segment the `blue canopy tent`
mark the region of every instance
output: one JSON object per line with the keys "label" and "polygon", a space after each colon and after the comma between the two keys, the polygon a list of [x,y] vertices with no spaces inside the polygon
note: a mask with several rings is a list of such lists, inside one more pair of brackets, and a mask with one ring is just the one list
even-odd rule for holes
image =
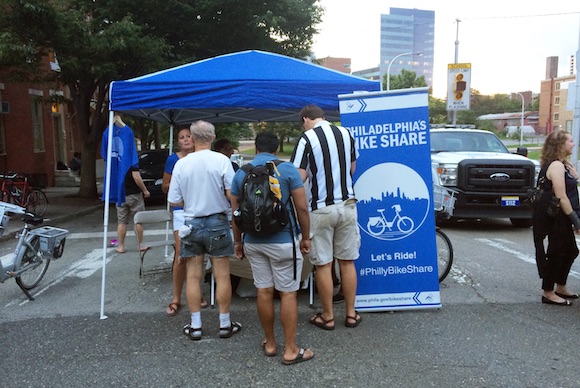
{"label": "blue canopy tent", "polygon": [[124,81],[113,82],[110,94],[111,110],[124,112],[130,115],[167,123],[180,125],[189,124],[199,119],[215,122],[298,121],[297,114],[301,108],[309,104],[318,105],[325,111],[329,120],[339,121],[338,95],[351,93],[355,91],[380,91],[380,83],[343,73],[301,60],[277,54],[253,50],[228,54],[191,63]]}
{"label": "blue canopy tent", "polygon": [[[380,82],[361,78],[333,70],[301,60],[273,53],[252,50],[228,54],[187,64],[124,81],[112,82],[110,89],[110,105],[109,134],[112,134],[113,112],[117,111],[171,125],[189,125],[194,121],[203,120],[215,123],[232,122],[299,121],[298,113],[305,105],[314,104],[322,108],[330,121],[340,121],[338,95],[362,91],[380,91]],[[105,319],[104,306],[105,275],[108,219],[108,206],[105,207],[103,250],[103,268],[101,306],[101,319]],[[109,203],[109,185],[105,184],[105,202]],[[110,176],[110,160],[107,160],[106,176]],[[107,155],[112,155],[109,148]]]}

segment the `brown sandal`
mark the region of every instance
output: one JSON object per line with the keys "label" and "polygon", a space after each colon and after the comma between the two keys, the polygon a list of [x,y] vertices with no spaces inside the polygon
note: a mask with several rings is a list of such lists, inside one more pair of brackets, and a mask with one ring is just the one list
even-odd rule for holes
{"label": "brown sandal", "polygon": [[166,314],[169,316],[174,316],[177,314],[181,307],[181,305],[180,303],[172,302],[167,307]]}
{"label": "brown sandal", "polygon": [[[355,313],[355,316],[346,316],[345,322],[345,326],[351,328],[357,327],[360,323],[362,321],[362,317],[357,313]],[[349,322],[349,320],[351,320],[355,322],[353,323]]]}
{"label": "brown sandal", "polygon": [[334,330],[335,326],[334,325],[330,326],[329,324],[334,322],[334,319],[326,320],[322,317],[322,313],[317,313],[317,314],[309,319],[309,323],[310,323],[322,329],[327,330]]}

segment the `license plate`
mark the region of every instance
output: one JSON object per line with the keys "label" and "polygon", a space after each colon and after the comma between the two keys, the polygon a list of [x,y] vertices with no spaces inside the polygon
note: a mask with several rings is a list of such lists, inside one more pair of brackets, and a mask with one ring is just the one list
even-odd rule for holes
{"label": "license plate", "polygon": [[501,205],[505,207],[512,206],[519,206],[519,197],[517,196],[503,196],[501,199]]}

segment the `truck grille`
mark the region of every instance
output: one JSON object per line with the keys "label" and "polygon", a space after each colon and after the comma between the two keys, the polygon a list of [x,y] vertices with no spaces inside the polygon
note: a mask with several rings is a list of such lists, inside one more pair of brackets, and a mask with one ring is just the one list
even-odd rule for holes
{"label": "truck grille", "polygon": [[465,160],[459,163],[458,170],[458,186],[466,191],[493,192],[499,193],[504,192],[514,194],[517,192],[525,192],[534,186],[535,167],[532,162],[526,162],[502,160],[501,162],[490,160]]}

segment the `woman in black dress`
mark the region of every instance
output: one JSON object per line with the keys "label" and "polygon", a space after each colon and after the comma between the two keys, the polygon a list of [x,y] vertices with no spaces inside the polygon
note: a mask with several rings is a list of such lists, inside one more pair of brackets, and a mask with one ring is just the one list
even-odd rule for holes
{"label": "woman in black dress", "polygon": [[[558,130],[549,134],[542,149],[540,179],[545,177],[542,187],[543,191],[535,207],[533,219],[533,231],[536,254],[536,260],[543,290],[542,303],[564,306],[572,306],[570,299],[578,299],[579,295],[569,291],[566,286],[567,278],[574,261],[579,252],[575,238],[574,233],[580,233],[580,220],[577,213],[580,213],[580,204],[577,185],[578,181],[578,175],[573,165],[567,160],[575,146],[570,133],[562,130]],[[549,214],[548,210],[550,201],[553,196],[559,198],[560,208],[553,214]],[[544,240],[548,238],[547,250],[544,249]]]}

